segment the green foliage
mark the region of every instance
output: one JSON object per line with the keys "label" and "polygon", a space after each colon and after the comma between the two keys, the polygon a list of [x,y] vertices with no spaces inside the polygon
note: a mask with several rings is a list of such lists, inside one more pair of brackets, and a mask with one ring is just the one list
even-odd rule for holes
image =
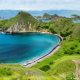
{"label": "green foliage", "polygon": [[54,27],[50,27],[49,30],[50,32],[56,34],[57,33],[54,29]]}
{"label": "green foliage", "polygon": [[14,73],[13,72],[10,68],[0,68],[0,76],[4,76],[2,75],[6,76],[10,76]]}
{"label": "green foliage", "polygon": [[75,28],[74,26],[73,31],[71,37],[75,39],[80,39],[80,24],[75,24]]}
{"label": "green foliage", "polygon": [[42,23],[38,26],[37,27],[38,30],[41,30],[46,29],[52,33],[56,34],[60,34],[62,37],[67,38],[65,37],[71,38],[75,39],[73,38],[77,39],[80,39],[80,24],[77,24],[72,22],[72,18],[62,18],[64,17],[59,18],[61,17],[57,18],[57,20],[54,20],[50,22],[44,23]]}
{"label": "green foliage", "polygon": [[64,32],[60,32],[60,34],[62,37],[66,37],[70,35],[72,32],[73,31],[68,32],[68,31]]}
{"label": "green foliage", "polygon": [[38,69],[34,68],[29,68],[23,67],[19,65],[15,65],[5,64],[0,64],[0,80],[40,80],[38,79],[45,80],[53,80],[52,77],[51,77],[46,73]]}
{"label": "green foliage", "polygon": [[8,20],[0,20],[0,28],[5,28],[4,25],[6,24]]}
{"label": "green foliage", "polygon": [[50,67],[49,65],[47,65],[43,66],[41,69],[40,67],[41,70],[46,72],[47,71],[51,68]]}
{"label": "green foliage", "polygon": [[73,22],[72,24],[71,19],[65,18],[59,18],[59,19],[53,22],[53,27],[56,32],[60,34],[60,32],[65,33],[63,32],[67,33],[70,32],[72,27],[73,27]]}
{"label": "green foliage", "polygon": [[66,75],[66,80],[76,80],[75,75],[72,73],[70,73]]}
{"label": "green foliage", "polygon": [[69,45],[67,42],[65,46],[67,48],[64,48],[64,54],[70,55],[75,54],[80,54],[80,42],[78,41],[69,41]]}
{"label": "green foliage", "polygon": [[20,12],[14,17],[6,21],[7,20],[4,20],[0,22],[0,26],[3,28],[9,28],[9,27],[17,25],[17,23],[20,25],[24,26],[26,30],[29,30],[29,26],[31,29],[35,29],[35,28],[38,24],[37,18],[36,20],[33,16],[26,12],[20,11],[22,12]]}

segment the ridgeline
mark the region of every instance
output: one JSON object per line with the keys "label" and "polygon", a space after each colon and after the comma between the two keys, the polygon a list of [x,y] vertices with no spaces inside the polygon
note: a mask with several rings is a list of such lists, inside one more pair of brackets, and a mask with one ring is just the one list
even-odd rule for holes
{"label": "ridgeline", "polygon": [[38,20],[33,17],[33,16],[26,12],[20,11],[22,12],[20,12],[14,17],[8,20],[1,20],[0,23],[0,29],[1,27],[4,31],[9,32],[13,32],[13,33],[17,32],[21,32],[34,31],[35,30],[38,23]]}

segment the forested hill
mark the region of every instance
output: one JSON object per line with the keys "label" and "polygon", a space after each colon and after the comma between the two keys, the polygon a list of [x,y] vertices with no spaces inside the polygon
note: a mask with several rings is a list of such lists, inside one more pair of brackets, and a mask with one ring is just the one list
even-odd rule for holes
{"label": "forested hill", "polygon": [[33,16],[26,12],[20,11],[22,12],[20,12],[14,17],[8,20],[1,20],[0,23],[0,27],[4,28],[8,31],[6,32],[18,32],[23,31],[23,32],[27,31],[31,31],[36,29],[35,28],[38,23],[37,18],[36,20]]}
{"label": "forested hill", "polygon": [[[80,23],[75,23],[73,22],[73,18],[69,18],[61,17],[57,16],[59,17],[52,16],[54,17],[51,19],[51,21],[43,23],[38,27],[39,30],[46,29],[52,33],[55,34],[59,34],[63,37],[65,38],[63,39],[69,38],[80,39]],[[74,17],[74,19],[75,19],[75,18]]]}

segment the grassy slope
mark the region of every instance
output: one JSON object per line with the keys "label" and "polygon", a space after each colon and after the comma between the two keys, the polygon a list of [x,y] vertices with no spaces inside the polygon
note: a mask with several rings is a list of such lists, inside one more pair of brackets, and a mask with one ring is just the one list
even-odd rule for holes
{"label": "grassy slope", "polygon": [[72,52],[76,52],[74,51],[77,50],[79,48],[80,50],[80,42],[78,40],[75,40],[71,41],[66,41],[62,42],[61,46],[62,44],[62,46],[59,50],[59,51],[55,53],[55,54],[41,62],[40,62],[34,66],[32,66],[40,69],[46,65],[49,65],[50,67],[50,69],[45,72],[48,73],[50,76],[59,78],[61,80],[67,80],[66,77],[72,78],[70,77],[72,76],[76,76],[74,75],[75,73],[75,65],[73,61],[71,60],[80,60],[80,58],[79,54],[74,53],[72,54],[64,54],[65,48],[66,50],[72,47],[73,46],[77,45],[78,46],[74,48],[76,49]]}
{"label": "grassy slope", "polygon": [[25,68],[19,65],[11,65],[5,64],[7,65],[1,64],[0,65],[0,80],[18,80],[16,79],[23,80],[52,80],[52,78],[50,77],[44,72],[38,69],[34,68]]}

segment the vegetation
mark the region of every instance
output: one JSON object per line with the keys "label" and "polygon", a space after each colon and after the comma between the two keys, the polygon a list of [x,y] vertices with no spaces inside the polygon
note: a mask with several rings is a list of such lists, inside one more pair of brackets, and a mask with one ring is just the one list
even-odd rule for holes
{"label": "vegetation", "polygon": [[[30,31],[35,30],[35,29],[38,24],[39,23],[37,19],[36,19],[31,15],[28,13],[22,11],[20,12],[14,17],[8,20],[1,20],[0,22],[0,26],[1,28],[5,28],[5,31],[9,29],[9,27],[11,31],[14,27],[17,27],[18,31],[22,31],[24,28],[26,31]],[[18,26],[19,26],[19,27],[18,28]]]}
{"label": "vegetation", "polygon": [[[80,42],[77,40],[71,40],[69,41],[64,41],[61,43],[62,47],[60,48],[58,52],[57,52],[53,55],[50,57],[46,59],[41,62],[40,62],[33,66],[34,67],[41,69],[42,67],[42,71],[46,72],[47,73],[51,76],[53,76],[59,78],[61,80],[76,80],[76,71],[75,73],[76,69],[76,66],[73,60],[77,60],[75,61],[80,60],[80,54],[78,54],[80,51],[77,49],[80,49]],[[45,71],[45,66],[48,65],[49,65],[49,69]],[[64,53],[68,52],[67,53],[67,54]],[[76,52],[79,51],[78,53]]]}
{"label": "vegetation", "polygon": [[19,65],[11,65],[5,64],[7,65],[1,64],[0,65],[0,80],[41,80],[39,79],[44,80],[51,80],[53,79],[49,76],[47,76],[49,75],[44,72],[38,69],[34,68],[25,68]]}
{"label": "vegetation", "polygon": [[46,65],[41,68],[40,69],[46,72],[47,71],[51,68],[50,67],[49,65]]}
{"label": "vegetation", "polygon": [[[29,26],[28,23],[31,23],[32,24],[31,28],[36,30],[37,31],[41,31],[46,30],[52,33],[56,34],[60,34],[64,39],[61,43],[60,46],[61,46],[59,50],[56,53],[42,61],[37,63],[37,64],[29,68],[26,68],[19,65],[12,65],[4,64],[0,64],[0,80],[76,80],[76,76],[77,74],[80,80],[80,74],[76,73],[76,64],[79,65],[78,67],[78,71],[80,71],[80,67],[80,63],[75,63],[74,60],[77,61],[79,61],[80,59],[80,23],[76,23],[72,22],[73,18],[58,17],[54,18],[56,20],[51,19],[51,21],[49,22],[40,22],[38,21],[33,17],[29,14],[24,12],[20,12],[17,16],[11,19],[7,20],[1,20],[0,23],[0,27],[4,28],[9,27],[13,24],[13,25],[17,23],[15,22],[23,23],[25,24],[26,30],[30,31],[29,30]],[[51,18],[53,18],[50,15],[46,14],[45,13],[44,17]],[[33,27],[35,25],[37,26]]]}

